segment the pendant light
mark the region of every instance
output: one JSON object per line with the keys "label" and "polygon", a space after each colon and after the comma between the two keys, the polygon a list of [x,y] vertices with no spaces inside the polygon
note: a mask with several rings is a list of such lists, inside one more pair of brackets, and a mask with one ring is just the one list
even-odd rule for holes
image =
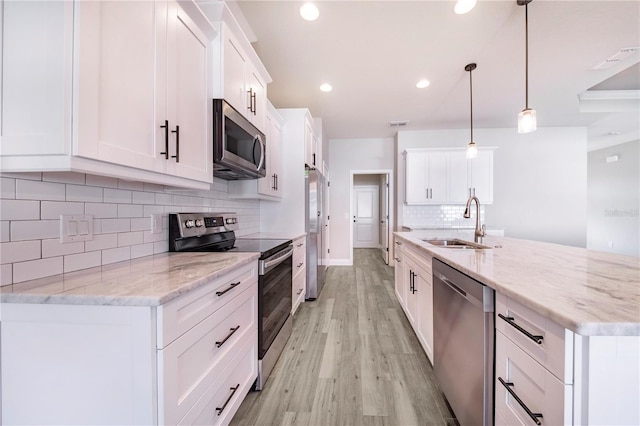
{"label": "pendant light", "polygon": [[477,147],[473,139],[473,112],[472,89],[472,71],[476,69],[477,65],[475,63],[471,63],[465,66],[465,71],[469,71],[470,81],[470,141],[466,149],[466,158],[471,159],[476,158],[478,153]]}
{"label": "pendant light", "polygon": [[529,108],[528,85],[528,4],[533,0],[517,0],[517,4],[520,6],[525,6],[525,109],[518,114],[518,133],[527,133],[535,131],[537,128],[536,111]]}

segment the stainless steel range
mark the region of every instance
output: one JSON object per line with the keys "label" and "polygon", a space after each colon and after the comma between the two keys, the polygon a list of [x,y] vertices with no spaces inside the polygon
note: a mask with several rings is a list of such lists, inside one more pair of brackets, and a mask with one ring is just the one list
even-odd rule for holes
{"label": "stainless steel range", "polygon": [[194,251],[231,251],[260,253],[258,287],[258,337],[259,341],[258,354],[258,378],[255,386],[255,390],[261,390],[291,334],[292,326],[291,312],[292,298],[292,258],[293,246],[291,240],[257,239],[248,239],[236,238],[235,232],[238,228],[238,219],[236,213],[178,213],[169,215],[169,251],[175,252]]}

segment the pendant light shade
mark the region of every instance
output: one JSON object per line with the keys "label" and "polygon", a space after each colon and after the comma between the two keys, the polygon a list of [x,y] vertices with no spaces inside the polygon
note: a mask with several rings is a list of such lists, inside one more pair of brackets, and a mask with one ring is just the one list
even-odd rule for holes
{"label": "pendant light shade", "polygon": [[530,108],[529,109],[528,84],[528,4],[533,0],[517,0],[517,4],[521,6],[525,5],[525,109],[518,114],[518,133],[528,133],[536,130],[537,126],[536,111]]}
{"label": "pendant light shade", "polygon": [[466,158],[471,159],[476,158],[478,153],[477,146],[473,140],[473,109],[472,92],[472,71],[476,69],[477,65],[475,63],[471,63],[465,66],[465,71],[469,71],[470,81],[470,141],[466,149]]}

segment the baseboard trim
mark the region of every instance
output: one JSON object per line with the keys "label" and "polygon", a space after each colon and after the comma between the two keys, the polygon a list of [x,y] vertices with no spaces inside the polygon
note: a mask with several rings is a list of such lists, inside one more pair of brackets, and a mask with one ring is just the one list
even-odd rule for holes
{"label": "baseboard trim", "polygon": [[352,260],[348,259],[330,259],[329,261],[329,265],[332,266],[353,266],[353,264]]}

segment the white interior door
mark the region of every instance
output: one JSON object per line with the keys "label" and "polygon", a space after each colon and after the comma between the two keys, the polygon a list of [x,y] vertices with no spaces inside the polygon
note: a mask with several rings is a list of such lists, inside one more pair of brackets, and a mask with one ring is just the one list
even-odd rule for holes
{"label": "white interior door", "polygon": [[355,186],[354,189],[353,206],[354,248],[378,248],[380,244],[378,222],[379,224],[379,190],[378,186]]}
{"label": "white interior door", "polygon": [[389,175],[387,174],[381,176],[381,194],[382,194],[380,206],[380,226],[381,252],[383,259],[388,266],[389,262],[389,234],[388,230],[389,214]]}

